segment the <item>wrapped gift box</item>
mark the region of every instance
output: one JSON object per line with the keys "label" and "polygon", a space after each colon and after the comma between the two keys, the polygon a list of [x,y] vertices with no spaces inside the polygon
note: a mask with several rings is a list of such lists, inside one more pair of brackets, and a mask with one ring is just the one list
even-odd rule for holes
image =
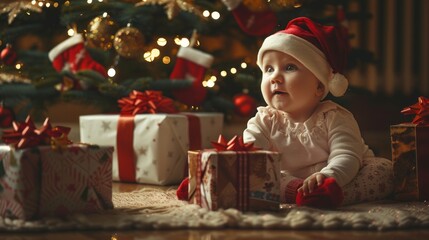
{"label": "wrapped gift box", "polygon": [[[80,134],[81,142],[102,145],[111,145],[115,146],[115,150],[113,154],[113,180],[118,181],[143,183],[147,184],[162,185],[178,184],[182,181],[187,172],[187,151],[191,149],[199,149],[210,147],[210,140],[217,137],[221,133],[223,125],[223,114],[217,113],[206,113],[158,114],[138,114],[132,117],[134,127],[129,134],[124,134],[124,131],[118,129],[118,124],[120,120],[120,115],[89,115],[80,117]],[[120,152],[118,154],[118,147],[128,147],[129,150],[124,153],[131,153],[131,156],[127,157]],[[117,132],[133,139],[124,141],[122,137],[118,137]]]}
{"label": "wrapped gift box", "polygon": [[189,165],[189,179],[188,194],[190,203],[197,204],[207,209],[214,210],[230,208],[234,208],[245,211],[274,211],[279,210],[280,204],[280,155],[276,152],[264,151],[260,150],[247,152],[237,151],[223,151],[205,150],[203,151],[189,151],[188,155]]}
{"label": "wrapped gift box", "polygon": [[51,146],[43,146],[20,149],[16,149],[7,145],[0,145],[0,214],[5,217],[24,219],[31,219],[48,216],[63,216],[71,213],[80,212],[90,213],[113,208],[112,197],[112,159],[113,147],[103,147],[78,144],[71,144],[54,150]]}
{"label": "wrapped gift box", "polygon": [[429,126],[421,126],[414,124],[399,124],[390,126],[391,135],[392,157],[394,175],[395,187],[394,189],[395,199],[404,201],[421,200],[419,201],[429,200]]}

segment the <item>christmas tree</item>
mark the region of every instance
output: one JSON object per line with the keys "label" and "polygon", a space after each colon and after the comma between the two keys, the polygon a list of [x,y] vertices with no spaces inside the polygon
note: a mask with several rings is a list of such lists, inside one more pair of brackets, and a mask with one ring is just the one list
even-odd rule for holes
{"label": "christmas tree", "polygon": [[[59,101],[74,101],[89,105],[96,105],[104,112],[119,112],[117,101],[132,91],[156,90],[173,99],[180,111],[213,111],[222,112],[229,116],[236,115],[249,118],[255,111],[256,107],[263,102],[259,89],[260,71],[255,64],[257,51],[266,36],[284,28],[289,20],[298,16],[307,16],[325,24],[344,24],[353,21],[353,17],[346,18],[342,6],[347,6],[347,1],[319,0],[220,0],[216,1],[192,0],[32,0],[10,1],[0,2],[0,46],[1,52],[0,85],[1,115],[22,121],[28,114],[41,115],[49,105]],[[364,51],[352,51],[351,63],[361,60],[370,61],[370,54]],[[2,124],[4,128],[10,121],[6,120]],[[361,16],[354,17],[357,21]]]}

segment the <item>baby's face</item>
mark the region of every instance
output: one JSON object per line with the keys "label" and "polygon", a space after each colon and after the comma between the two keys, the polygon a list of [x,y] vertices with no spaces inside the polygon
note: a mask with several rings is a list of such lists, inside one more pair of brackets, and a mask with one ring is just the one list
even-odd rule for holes
{"label": "baby's face", "polygon": [[262,76],[261,89],[264,99],[268,105],[279,110],[285,111],[289,114],[295,115],[299,118],[303,117],[319,103],[324,93],[324,87],[312,72],[292,56],[278,51],[267,51],[262,58]]}

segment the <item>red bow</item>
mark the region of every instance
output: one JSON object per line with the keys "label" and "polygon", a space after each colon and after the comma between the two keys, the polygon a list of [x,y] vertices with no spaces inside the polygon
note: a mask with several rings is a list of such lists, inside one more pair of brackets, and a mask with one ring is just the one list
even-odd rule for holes
{"label": "red bow", "polygon": [[37,146],[42,145],[50,145],[54,147],[62,146],[67,145],[72,143],[67,137],[70,131],[70,128],[61,126],[52,127],[47,117],[45,121],[41,127],[37,129],[36,128],[30,116],[28,116],[25,121],[26,122],[21,123],[13,122],[13,129],[8,130],[4,130],[2,138],[5,143],[9,144],[13,144],[15,148],[19,149]]}
{"label": "red bow", "polygon": [[141,92],[134,90],[128,96],[118,100],[119,107],[121,108],[121,115],[134,115],[142,113],[175,113],[179,111],[174,107],[173,100],[169,98],[162,96],[162,91],[149,91]]}
{"label": "red bow", "polygon": [[413,123],[417,125],[429,125],[429,99],[421,96],[418,99],[418,103],[412,105],[403,109],[401,112],[402,113],[406,115],[416,114],[414,115],[416,115],[412,121],[412,123]]}
{"label": "red bow", "polygon": [[253,143],[244,143],[242,137],[239,137],[235,135],[231,140],[227,142],[223,136],[221,135],[220,134],[217,142],[211,142],[214,148],[219,151],[248,151],[259,150],[259,148],[254,147]]}

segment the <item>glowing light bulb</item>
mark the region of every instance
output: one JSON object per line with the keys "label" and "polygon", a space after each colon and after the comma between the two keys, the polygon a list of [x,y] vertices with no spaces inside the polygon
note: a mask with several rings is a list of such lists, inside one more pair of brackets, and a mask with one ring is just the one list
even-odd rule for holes
{"label": "glowing light bulb", "polygon": [[74,29],[70,28],[70,30],[69,28],[67,32],[68,36],[72,36],[76,34],[75,33]]}
{"label": "glowing light bulb", "polygon": [[167,40],[164,38],[158,38],[157,43],[159,46],[165,46],[167,44]]}
{"label": "glowing light bulb", "polygon": [[114,77],[116,74],[116,70],[112,67],[108,69],[107,74],[109,77]]}
{"label": "glowing light bulb", "polygon": [[168,64],[172,61],[171,60],[169,56],[164,56],[162,60],[162,61],[164,64]]}
{"label": "glowing light bulb", "polygon": [[202,14],[203,16],[207,18],[208,17],[210,16],[210,12],[208,10],[204,10]]}
{"label": "glowing light bulb", "polygon": [[190,43],[189,39],[185,38],[182,38],[181,41],[180,46],[184,47],[188,47],[190,44]]}
{"label": "glowing light bulb", "polygon": [[216,11],[212,12],[211,15],[212,19],[217,20],[220,18],[220,13]]}

